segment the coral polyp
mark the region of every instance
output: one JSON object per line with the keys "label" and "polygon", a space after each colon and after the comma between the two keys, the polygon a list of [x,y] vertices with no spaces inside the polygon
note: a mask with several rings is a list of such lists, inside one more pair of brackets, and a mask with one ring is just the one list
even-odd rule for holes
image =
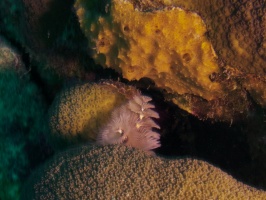
{"label": "coral polyp", "polygon": [[157,132],[153,131],[153,127],[154,128],[160,129],[160,126],[155,123],[152,118],[159,118],[159,114],[150,108],[155,108],[153,104],[147,103],[152,100],[148,96],[136,95],[130,100],[125,104],[118,108],[113,111],[110,119],[100,132],[96,142],[102,145],[113,144],[122,144],[140,149],[147,151],[160,147],[160,136]]}

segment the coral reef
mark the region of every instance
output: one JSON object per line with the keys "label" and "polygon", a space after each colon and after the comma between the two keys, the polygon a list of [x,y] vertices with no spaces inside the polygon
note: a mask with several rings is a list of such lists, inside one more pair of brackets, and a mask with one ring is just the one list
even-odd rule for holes
{"label": "coral reef", "polygon": [[223,98],[214,99],[209,101],[190,94],[180,95],[171,96],[170,99],[181,108],[187,111],[202,120],[211,119],[219,120],[231,123],[235,120],[240,122],[240,119],[245,119],[249,112],[252,105],[245,90],[237,89],[226,93]]}
{"label": "coral reef", "polygon": [[0,35],[0,67],[1,65],[0,71],[2,71],[5,69],[12,69],[19,73],[25,73],[26,71],[24,64],[21,59],[21,57],[19,54],[12,45],[10,45],[6,39]]}
{"label": "coral reef", "polygon": [[24,194],[22,199],[80,199],[158,199],[162,198],[167,199],[253,199],[265,199],[266,192],[250,187],[242,183],[237,181],[232,177],[219,169],[203,161],[192,159],[164,159],[157,157],[150,157],[141,151],[122,146],[116,146],[95,147],[89,146],[85,146],[69,150],[57,155],[40,169],[33,174],[30,180],[25,186]]}
{"label": "coral reef", "polygon": [[0,16],[0,33],[5,35],[9,37],[10,39],[20,43],[24,43],[25,42],[25,38],[23,34],[22,33],[25,28],[25,19],[23,15],[24,11],[25,12],[22,0],[2,0],[0,3],[0,11],[1,9]]}
{"label": "coral reef", "polygon": [[[25,7],[25,12],[27,27],[30,28],[27,33],[29,34],[25,37],[31,38],[26,42],[29,46],[36,50],[42,49],[53,48],[57,42],[58,38],[62,37],[64,30],[69,22],[70,15],[71,11],[71,4],[72,0],[68,0],[63,3],[57,2],[53,0],[39,0],[35,1],[27,0],[22,0]],[[66,40],[70,38],[65,37]]]}
{"label": "coral reef", "polygon": [[97,138],[97,143],[104,145],[109,144],[125,144],[125,145],[141,149],[147,152],[153,149],[160,147],[160,135],[152,130],[154,128],[160,129],[160,127],[154,122],[152,118],[159,118],[158,113],[150,109],[154,107],[154,105],[148,102],[152,100],[152,99],[146,96],[136,95],[124,105],[120,107],[115,109],[112,113],[109,121],[104,125]]}
{"label": "coral reef", "polygon": [[56,148],[61,148],[60,146],[64,147],[65,145],[83,143],[89,141],[95,141],[100,128],[108,121],[113,109],[120,106],[135,95],[140,93],[138,90],[131,86],[127,86],[119,82],[105,81],[97,84],[78,84],[64,89],[55,99],[50,109],[50,117],[49,121],[51,132],[51,140]]}
{"label": "coral reef", "polygon": [[[0,194],[0,198],[4,200],[12,199],[14,200],[18,200],[20,196],[20,192],[23,182],[23,178],[27,172],[29,167],[29,162],[26,151],[25,152],[26,141],[23,136],[23,132],[18,132],[12,131],[12,127],[8,126],[10,127],[6,127],[10,132],[3,131],[3,127],[0,128],[0,155],[1,159],[0,170],[0,185],[1,189]],[[0,120],[4,117],[0,116]]]}
{"label": "coral reef", "polygon": [[23,64],[21,62],[20,55],[12,48],[4,42],[3,38],[0,38],[0,156],[1,160],[0,169],[0,186],[1,190],[0,195],[0,199],[19,199],[20,189],[26,175],[29,173],[31,165],[31,161],[27,153],[27,147],[40,144],[40,138],[46,131],[46,125],[43,120],[45,117],[46,105],[35,84],[30,81]]}
{"label": "coral reef", "polygon": [[197,12],[203,19],[207,26],[210,36],[211,41],[218,55],[229,65],[239,69],[241,71],[246,73],[265,74],[265,26],[264,28],[265,20],[265,12],[266,6],[264,1],[250,0],[239,1],[223,0],[218,2],[209,0],[200,1],[188,0],[189,1],[175,0],[171,1],[165,0],[164,1],[166,5],[171,5],[180,6],[185,9]]}
{"label": "coral reef", "polygon": [[[219,1],[206,0],[202,1],[188,0],[189,1],[175,0],[174,1],[164,0],[164,5],[179,6],[187,10],[196,12],[202,17],[207,27],[210,40],[220,60],[232,67],[238,72],[235,76],[232,73],[232,77],[237,78],[244,88],[248,90],[259,105],[266,106],[266,78],[265,80],[266,70],[265,66],[266,62],[266,48],[265,43],[266,39],[265,26],[266,13],[265,15],[266,6],[265,2],[260,0],[238,1],[223,0]],[[146,6],[149,3],[144,0]],[[239,75],[242,78],[239,80]]]}
{"label": "coral reef", "polygon": [[[106,8],[105,12],[98,11],[92,8],[92,4],[85,0],[80,0],[75,3],[76,12],[79,19],[80,25],[89,41],[89,46],[92,50],[92,56],[96,62],[105,67],[110,67],[121,73],[123,77],[129,80],[138,80],[142,78],[149,78],[154,81],[156,86],[164,90],[168,95],[169,99],[185,110],[203,119],[210,118],[217,120],[230,121],[238,118],[239,114],[245,116],[249,106],[248,100],[241,105],[235,100],[235,96],[244,100],[241,87],[237,80],[230,78],[229,73],[225,74],[226,68],[229,72],[228,66],[222,65],[217,56],[207,36],[207,28],[200,16],[193,12],[190,12],[177,7],[167,6],[162,1],[133,1],[113,0],[106,3]],[[192,102],[188,103],[183,101],[188,96],[193,96]],[[230,112],[230,106],[232,103],[235,107],[234,111]],[[200,109],[202,101],[206,102],[203,109]]]}
{"label": "coral reef", "polygon": [[[90,60],[87,56],[87,45],[84,37],[80,29],[75,15],[72,11],[73,0],[67,0],[62,3],[55,0],[38,0],[34,1],[30,0],[5,0],[0,2],[0,8],[2,11],[0,14],[1,19],[0,24],[0,32],[12,42],[29,52],[31,59],[38,60],[39,63],[46,64],[45,67],[53,70],[62,77],[71,77],[75,76],[82,77],[85,71],[89,70],[87,64]],[[94,65],[90,65],[91,69]]]}
{"label": "coral reef", "polygon": [[[23,190],[22,199],[207,199],[266,199],[266,192],[259,189],[266,189],[266,134],[266,110],[265,27],[265,9],[266,3],[262,0],[200,0],[68,0],[64,1],[50,0],[1,0],[0,8],[0,200],[19,199]],[[50,157],[50,162],[44,162],[55,152],[60,154]],[[34,172],[37,166],[41,168]]]}
{"label": "coral reef", "polygon": [[30,81],[30,78],[20,58],[20,56],[14,49],[2,42],[2,37],[0,42],[0,60],[5,62],[0,62],[0,73],[1,79],[0,83],[1,99],[0,99],[2,103],[0,104],[1,116],[4,120],[0,120],[2,125],[12,124],[13,122],[17,124],[18,128],[21,124],[23,128],[27,129],[30,127],[32,128],[26,131],[28,135],[37,135],[36,130],[40,129],[41,127],[45,126],[43,122],[40,118],[44,118],[46,107],[46,105],[36,85]]}
{"label": "coral reef", "polygon": [[26,19],[25,23],[27,27],[23,33],[25,37],[25,45],[31,53],[31,56],[43,63],[47,63],[47,67],[55,70],[60,75],[64,77],[70,77],[77,76],[82,77],[85,71],[85,66],[90,60],[83,54],[86,50],[86,45],[84,41],[84,38],[78,26],[77,19],[71,10],[74,0],[68,0],[63,2],[59,2],[55,0],[38,0],[34,1],[30,0],[23,0],[23,4],[25,8],[24,14]]}
{"label": "coral reef", "polygon": [[[168,9],[162,11],[158,11],[145,13],[135,10],[133,5],[128,1],[114,0],[109,11],[105,16],[100,16],[94,21],[87,17],[93,8],[90,8],[88,1],[80,0],[75,5],[82,29],[89,40],[89,44],[90,48],[95,48],[92,55],[96,62],[106,67],[111,67],[122,73],[123,76],[129,80],[139,80],[140,78],[147,77],[155,81],[156,85],[165,89],[169,92],[176,92],[179,94],[191,93],[202,97],[208,100],[221,96],[221,84],[210,81],[209,76],[214,72],[219,73],[219,68],[216,62],[216,56],[211,45],[205,36],[206,30],[204,23],[198,15],[194,13],[190,13],[178,8]],[[177,23],[181,26],[172,26]]]}

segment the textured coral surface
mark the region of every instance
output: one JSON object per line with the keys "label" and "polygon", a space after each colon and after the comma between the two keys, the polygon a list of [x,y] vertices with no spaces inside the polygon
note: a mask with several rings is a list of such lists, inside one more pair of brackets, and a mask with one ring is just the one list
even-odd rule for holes
{"label": "textured coral surface", "polygon": [[265,79],[266,71],[266,31],[265,27],[266,19],[266,4],[264,0],[221,0],[217,1],[207,0],[190,0],[186,1],[178,0],[163,0],[166,5],[171,5],[180,6],[185,9],[198,13],[203,19],[207,26],[208,34],[211,42],[220,59],[226,64],[240,71],[237,75],[241,77],[240,81],[246,89],[250,92],[252,96],[257,102],[265,107],[266,105],[266,77]]}
{"label": "textured coral surface", "polygon": [[218,1],[206,0],[187,0],[189,1],[175,0],[171,1],[165,0],[163,1],[168,5],[172,5],[181,6],[187,10],[195,11],[200,14],[204,21],[207,25],[211,41],[219,56],[220,56],[231,66],[238,68],[242,71],[248,73],[265,74],[266,55],[265,36],[265,21],[266,17],[265,13],[266,5],[264,0],[222,0]]}
{"label": "textured coral surface", "polygon": [[93,15],[93,9],[88,1],[78,0],[75,5],[81,26],[85,34],[89,39],[90,48],[94,49],[93,54],[95,61],[103,66],[113,68],[122,73],[123,77],[132,80],[147,77],[155,81],[156,85],[170,92],[181,94],[189,93],[197,95],[209,100],[220,96],[222,92],[220,83],[212,82],[209,77],[213,73],[218,73],[220,70],[216,61],[216,55],[212,48],[211,43],[207,40],[206,33],[206,28],[200,17],[196,14],[191,12],[187,12],[179,8],[167,9],[150,12],[142,12],[134,9],[133,5],[130,1],[116,0],[111,1],[111,5],[107,13],[100,15],[95,18],[87,17]]}
{"label": "textured coral surface", "polygon": [[84,146],[61,153],[56,156],[42,168],[32,175],[31,179],[28,183],[25,188],[23,199],[125,199],[228,199],[246,199],[263,200],[266,196],[266,192],[247,186],[242,183],[237,181],[227,174],[219,169],[203,161],[192,159],[179,159],[167,160],[160,158],[147,156],[144,152],[132,149],[125,146],[112,146],[98,147]]}
{"label": "textured coral surface", "polygon": [[[19,199],[22,185],[25,185],[24,199],[120,199],[266,199],[266,194],[259,189],[266,189],[266,109],[260,106],[266,106],[265,53],[265,0],[78,0],[0,0],[0,194],[0,200]],[[109,137],[102,144],[128,142],[128,146],[141,147],[144,152],[124,146],[92,146],[100,132]],[[149,157],[146,153],[150,149],[158,156],[178,156],[178,159],[166,160],[159,157]],[[63,147],[64,151],[45,164],[46,158]],[[132,142],[126,133],[135,134],[136,138]],[[136,94],[146,96],[141,101],[135,98]],[[65,149],[74,144],[77,149]],[[190,158],[180,160],[181,156]],[[25,183],[32,172],[29,182]],[[34,172],[37,166],[42,168]],[[83,143],[90,145],[82,147]],[[202,159],[207,162],[194,159]]]}
{"label": "textured coral surface", "polygon": [[60,147],[60,142],[74,144],[80,142],[93,141],[95,140],[100,129],[107,121],[110,117],[112,110],[126,101],[127,98],[131,95],[138,92],[135,88],[121,84],[117,84],[110,82],[99,84],[81,84],[66,88],[57,96],[50,110],[49,122],[51,131],[51,137],[56,143],[59,142],[56,146]]}
{"label": "textured coral surface", "polygon": [[[266,93],[264,87],[266,82],[264,77],[248,75],[253,72],[260,73],[256,68],[250,65],[251,70],[242,70],[236,66],[230,66],[236,63],[241,65],[240,60],[246,61],[243,56],[233,64],[222,57],[220,49],[227,51],[225,46],[218,48],[216,42],[214,50],[211,42],[220,41],[224,44],[230,43],[227,34],[234,34],[229,27],[227,31],[228,23],[223,28],[220,17],[213,23],[212,16],[208,11],[216,15],[215,3],[206,4],[193,2],[169,1],[140,1],[136,0],[126,1],[121,0],[101,1],[106,4],[104,11],[98,12],[93,9],[94,4],[85,0],[80,0],[75,3],[76,12],[82,29],[89,42],[91,54],[95,61],[103,66],[112,68],[119,72],[128,80],[138,80],[142,78],[149,78],[161,89],[168,94],[167,98],[183,109],[202,119],[210,118],[225,121],[230,121],[246,115],[249,108],[250,103],[246,96],[248,91],[257,103],[265,105]],[[238,47],[236,54],[232,50],[228,53],[232,57],[239,52],[243,52],[246,48],[237,46],[237,39],[232,42]],[[218,34],[217,39],[213,36],[212,31]],[[218,51],[220,58],[216,55]],[[241,103],[236,100],[241,99]],[[216,30],[217,25],[220,29]]]}

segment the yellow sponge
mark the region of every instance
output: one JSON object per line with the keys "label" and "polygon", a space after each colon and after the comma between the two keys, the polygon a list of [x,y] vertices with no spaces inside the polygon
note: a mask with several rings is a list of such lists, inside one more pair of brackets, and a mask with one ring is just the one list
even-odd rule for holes
{"label": "yellow sponge", "polygon": [[180,8],[167,8],[150,12],[143,12],[135,9],[132,1],[116,0],[112,0],[110,5],[106,3],[105,10],[106,13],[95,15],[88,0],[78,0],[75,4],[81,27],[86,35],[89,39],[89,45],[93,51],[92,55],[95,61],[105,67],[110,67],[122,73],[123,77],[129,80],[138,80],[144,77],[152,78],[157,86],[166,90],[167,92],[181,95],[187,93],[199,96],[207,100],[221,97],[223,93],[223,88],[220,83],[211,81],[209,77],[214,73],[219,73],[220,69],[217,62],[217,57],[211,45],[206,36],[206,27],[200,16],[194,13],[185,11]]}

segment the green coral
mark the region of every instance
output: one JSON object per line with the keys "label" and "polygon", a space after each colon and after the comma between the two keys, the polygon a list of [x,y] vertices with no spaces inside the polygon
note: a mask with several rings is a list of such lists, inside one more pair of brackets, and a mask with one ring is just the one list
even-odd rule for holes
{"label": "green coral", "polygon": [[37,90],[36,86],[29,82],[28,77],[21,77],[13,70],[0,70],[0,156],[1,160],[0,169],[0,184],[1,190],[0,195],[0,199],[18,199],[19,191],[24,177],[29,171],[29,162],[27,153],[25,148],[28,145],[39,143],[39,138],[41,134],[44,134],[46,128],[43,119],[45,115],[45,106]]}
{"label": "green coral", "polygon": [[112,199],[232,199],[252,199],[257,200],[266,198],[266,192],[255,189],[237,181],[229,175],[217,168],[203,161],[192,159],[181,159],[171,160],[148,156],[144,152],[123,146],[106,146],[102,147],[88,146],[85,146],[67,151],[57,155],[40,169],[32,174],[30,181],[26,184],[24,194],[22,199]]}
{"label": "green coral", "polygon": [[35,85],[29,82],[28,77],[20,77],[15,71],[11,70],[5,70],[2,72],[0,72],[0,92],[1,96],[0,103],[0,108],[1,112],[0,117],[0,127],[5,127],[9,124],[17,123],[13,125],[26,132],[29,137],[33,139],[36,135],[36,130],[40,129],[44,124],[41,118],[44,118],[45,105]]}
{"label": "green coral", "polygon": [[30,161],[27,152],[26,147],[39,144],[40,142],[40,136],[46,132],[46,125],[44,122],[46,107],[45,103],[35,84],[31,83],[29,77],[24,68],[20,66],[14,66],[15,62],[18,58],[18,54],[15,53],[14,50],[0,43],[0,61],[4,61],[0,63],[0,156],[1,160],[0,167],[0,186],[1,190],[0,195],[0,199],[19,199],[20,189],[25,177],[29,173],[30,167]]}
{"label": "green coral", "polygon": [[13,40],[17,42],[24,42],[25,40],[24,36],[23,36],[22,32],[25,27],[23,12],[25,12],[23,4],[21,0],[1,0],[0,3],[0,11],[1,9],[0,16],[0,30],[6,35],[7,35]]}
{"label": "green coral", "polygon": [[20,189],[22,182],[21,177],[25,175],[26,170],[29,166],[29,162],[26,153],[24,149],[25,147],[25,138],[22,136],[14,135],[17,134],[13,132],[3,133],[3,129],[1,125],[0,139],[1,143],[0,148],[0,156],[1,160],[0,169],[0,198],[5,200],[10,199],[18,199],[20,193]]}

